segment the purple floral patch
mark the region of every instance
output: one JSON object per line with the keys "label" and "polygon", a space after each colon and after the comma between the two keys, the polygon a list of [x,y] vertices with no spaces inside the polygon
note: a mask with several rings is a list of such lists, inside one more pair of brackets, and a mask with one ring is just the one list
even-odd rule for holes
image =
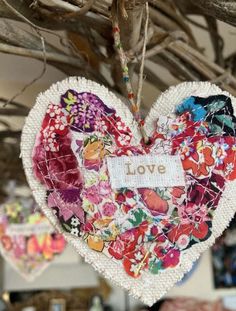
{"label": "purple floral patch", "polygon": [[110,115],[115,113],[115,110],[110,108],[105,105],[99,97],[94,94],[87,92],[83,92],[79,93],[71,89],[61,96],[61,103],[62,107],[66,109],[66,111],[70,113],[71,119],[71,129],[76,131],[91,132],[95,131],[97,122],[101,121],[104,117],[104,115]]}

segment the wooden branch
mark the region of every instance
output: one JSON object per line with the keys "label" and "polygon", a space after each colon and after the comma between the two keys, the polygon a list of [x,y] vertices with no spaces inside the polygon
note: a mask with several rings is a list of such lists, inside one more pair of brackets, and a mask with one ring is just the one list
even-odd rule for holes
{"label": "wooden branch", "polygon": [[136,7],[135,9],[131,10],[127,10],[127,18],[124,18],[123,14],[121,9],[118,10],[118,18],[121,35],[121,39],[124,50],[126,51],[131,49],[138,44],[140,37],[143,13],[144,6],[144,2],[143,0],[143,4]]}
{"label": "wooden branch", "polygon": [[0,119],[0,124],[4,127],[9,130],[11,130],[11,126],[10,125],[7,121]]}
{"label": "wooden branch", "polygon": [[29,110],[26,110],[14,108],[0,108],[0,116],[27,116],[29,112]]}
{"label": "wooden branch", "polygon": [[187,52],[179,45],[178,45],[177,41],[172,43],[167,47],[167,49],[184,61],[192,65],[192,67],[202,75],[204,79],[209,80],[216,78],[216,75],[204,64],[198,61],[195,57],[195,56],[189,53],[185,53]]}
{"label": "wooden branch", "polygon": [[182,60],[172,53],[168,51],[164,51],[159,54],[152,57],[152,60],[157,63],[161,65],[169,71],[173,76],[177,78],[181,81],[196,81],[200,80],[198,74],[197,76],[196,71],[192,70],[185,64],[184,64]]}
{"label": "wooden branch", "polygon": [[152,8],[150,8],[150,16],[155,25],[157,25],[164,29],[164,30],[169,31],[173,31],[177,29],[179,29],[179,27],[177,23],[169,18],[165,15],[161,13],[162,12],[156,10]]}
{"label": "wooden branch", "polygon": [[0,52],[26,57],[28,57],[40,60],[44,60],[44,55],[45,55],[48,63],[54,65],[58,68],[63,70],[65,64],[69,66],[68,71],[72,67],[74,67],[84,76],[93,80],[97,80],[107,86],[109,86],[107,81],[100,72],[96,72],[88,65],[83,62],[81,62],[78,58],[64,54],[55,53],[49,52],[44,53],[43,51],[33,50],[12,46],[6,44],[0,43]]}
{"label": "wooden branch", "polygon": [[[6,44],[0,43],[0,52],[5,53],[21,56],[34,58],[35,59],[41,60],[45,57],[43,51],[30,49],[19,47],[13,46]],[[64,54],[55,53],[51,52],[46,52],[46,57],[48,61],[57,62],[61,63],[75,66],[81,69],[84,65],[78,58]]]}
{"label": "wooden branch", "polygon": [[[6,43],[12,45],[35,50],[42,50],[42,43],[41,39],[39,35],[36,35],[16,26],[16,23],[10,20],[1,20],[0,18],[0,39]],[[52,45],[47,42],[45,42],[45,47],[46,51],[50,52],[59,53],[63,53],[61,50]]]}
{"label": "wooden branch", "polygon": [[[64,18],[75,18],[82,15],[86,14],[91,8],[95,1],[96,0],[87,0],[86,4],[82,5],[84,6],[78,10],[76,10],[78,11],[73,13],[69,13],[65,15],[64,14]],[[76,2],[78,6],[79,5],[79,1],[75,0],[75,2]]]}
{"label": "wooden branch", "polygon": [[224,67],[224,61],[223,52],[224,44],[222,39],[218,32],[218,27],[217,22],[215,18],[211,16],[206,16],[205,19],[207,23],[211,40],[213,48],[213,50],[215,54],[215,62],[219,65],[223,67]]}
{"label": "wooden branch", "polygon": [[[120,73],[120,65],[112,49],[111,24],[108,18],[110,14],[109,8],[111,0],[94,1],[90,0],[86,1],[86,7],[91,9],[86,15],[76,17],[73,13],[69,19],[64,20],[63,16],[70,11],[76,12],[75,6],[80,6],[80,0],[71,1],[73,8],[69,7],[71,3],[60,0],[50,0],[51,4],[56,4],[58,9],[58,15],[53,16],[54,11],[49,7],[50,1],[40,0],[38,5],[33,9],[29,7],[31,0],[20,1],[16,0],[2,0],[3,3],[9,3],[12,8],[0,6],[0,15],[28,23],[38,31],[64,30],[68,31],[70,39],[75,43],[77,39],[77,45],[82,44],[80,38],[86,38],[86,48],[80,49],[80,54],[68,55],[46,42],[46,56],[49,63],[69,74],[84,74],[107,85],[107,81],[103,77],[100,69],[102,64],[109,66],[114,82],[113,89],[118,89],[122,91],[123,84]],[[217,55],[217,61],[222,67],[210,61],[200,51],[187,24],[185,23],[183,14],[197,13],[204,15],[203,6],[212,8],[211,16],[215,15],[217,10],[212,9],[216,3],[223,7],[223,0],[206,1],[180,0],[169,0],[164,2],[160,0],[149,0],[151,17],[148,34],[146,58],[165,67],[179,80],[209,80],[214,81],[229,89],[236,87],[236,81],[232,74],[228,74],[223,67],[222,48],[215,21],[215,17],[207,16],[208,26]],[[148,0],[116,0],[121,31],[121,39],[130,61],[130,70],[136,70],[135,63],[141,60],[139,55],[143,45],[142,29],[143,13],[143,5]],[[0,26],[3,30],[0,34],[0,49],[6,53],[14,54],[42,60],[43,55],[41,42],[38,37],[17,29],[14,32],[14,25],[3,25],[0,21]],[[225,14],[234,16],[234,3],[226,1],[228,10]],[[94,59],[93,67],[87,64],[86,54]],[[155,72],[152,76],[149,72],[149,77],[153,78],[157,85],[159,79],[154,79]],[[73,36],[70,35],[73,30]]]}
{"label": "wooden branch", "polygon": [[[156,45],[148,50],[146,53],[145,58],[146,59],[153,57],[153,56],[158,54],[160,53],[168,47],[171,42],[176,41],[173,37],[169,36],[165,39],[165,40],[157,45]],[[140,56],[136,59],[139,61],[140,61]]]}
{"label": "wooden branch", "polygon": [[[1,30],[0,35],[0,39],[2,39],[2,43],[6,43],[11,46],[13,45],[16,46],[21,47],[27,50],[40,51],[42,52],[42,42],[39,36],[28,32],[23,29],[16,27],[15,23],[11,21],[0,20],[0,28]],[[48,62],[62,71],[70,75],[78,75],[79,73],[84,71],[84,68],[91,67],[87,60],[81,57],[84,55],[80,55],[77,49],[77,53],[74,53],[74,57],[71,64],[69,60],[65,62],[61,59],[56,58],[48,59]],[[55,53],[56,56],[64,55],[64,59],[66,54],[59,49],[49,43],[45,42],[45,50],[51,53]],[[22,56],[29,56],[27,51],[24,50]],[[81,67],[75,64],[81,62]],[[71,55],[69,55],[70,60],[71,59]],[[66,40],[66,37],[62,39]],[[64,67],[66,63],[67,67]],[[40,60],[42,59],[40,56]]]}
{"label": "wooden branch", "polygon": [[[136,56],[136,55],[140,53],[143,47],[144,39],[143,37],[133,48],[126,52],[126,56],[131,60],[135,58]],[[147,37],[147,46],[148,44],[151,40],[154,34],[154,29],[151,25],[148,30]]]}
{"label": "wooden branch", "polygon": [[143,5],[148,1],[146,0],[119,0],[122,6],[122,1],[124,5],[126,10],[135,10],[139,8],[140,6],[143,7]]}
{"label": "wooden branch", "polygon": [[[184,43],[175,41],[175,42],[170,44],[170,45],[167,49],[171,51],[183,60],[188,62],[192,67],[204,77],[204,79],[217,82],[219,76],[221,76],[220,86],[232,94],[236,94],[236,78],[230,74],[224,75],[225,71],[224,69],[208,60],[202,55],[189,46]],[[217,74],[209,68],[214,68],[218,74]],[[223,80],[224,77],[226,81]]]}
{"label": "wooden branch", "polygon": [[181,12],[177,12],[176,7],[172,5],[172,7],[167,1],[167,3],[161,0],[150,0],[150,3],[156,8],[160,11],[161,11],[167,16],[168,16],[178,24],[178,28],[182,29],[188,36],[193,46],[197,46],[197,44],[192,32],[192,31],[188,24],[184,21],[183,16],[179,13]]}
{"label": "wooden branch", "polygon": [[[204,14],[212,16],[217,19],[221,20],[225,22],[233,25],[236,26],[236,3],[235,1],[223,0],[200,0],[196,1],[194,0],[190,0],[193,4],[201,8]],[[187,0],[185,1],[190,1],[188,0]]]}
{"label": "wooden branch", "polygon": [[[159,37],[155,38],[155,36],[153,36],[152,45],[152,47],[147,50],[145,57],[145,59],[151,58],[153,56],[160,53],[164,50],[169,46],[171,42],[179,41],[179,40],[183,41],[187,41],[187,38],[185,33],[177,30],[178,31],[176,31],[169,33],[170,34],[166,36],[166,33],[161,42]],[[141,57],[141,55],[140,55],[136,57],[134,61],[140,61]],[[156,44],[153,44],[156,40],[157,40]],[[155,29],[157,28],[156,26]]]}
{"label": "wooden branch", "polygon": [[10,130],[6,130],[4,131],[0,131],[0,141],[5,139],[7,137],[15,138],[19,138],[21,134],[21,131],[14,131]]}
{"label": "wooden branch", "polygon": [[0,0],[4,3],[7,1],[14,9],[20,13],[18,16],[10,8],[3,4],[0,5],[0,17],[10,18],[15,20],[22,21],[22,16],[30,22],[33,23],[33,27],[39,27],[41,31],[58,30],[68,30],[76,32],[80,32],[81,25],[89,26],[99,32],[103,36],[107,38],[111,38],[110,25],[109,20],[91,12],[89,14],[80,16],[76,19],[66,20],[52,18],[53,14],[49,16],[41,14],[41,10],[37,11],[29,7],[25,1],[24,2],[16,0]]}
{"label": "wooden branch", "polygon": [[[38,5],[43,4],[44,8],[45,6],[49,11],[49,13],[53,13],[60,16],[60,18],[67,19],[73,19],[79,17],[77,16],[85,15],[91,8],[94,3],[95,0],[89,0],[81,7],[80,8],[81,2],[76,0],[75,1],[75,5],[66,2],[62,0],[39,0]],[[60,11],[55,11],[55,9],[60,9]]]}
{"label": "wooden branch", "polygon": [[42,4],[44,5],[52,8],[55,9],[60,8],[58,9],[65,10],[71,12],[75,12],[79,10],[77,6],[62,0],[38,0],[35,6],[34,4],[34,7],[36,7]]}
{"label": "wooden branch", "polygon": [[226,68],[228,68],[233,75],[236,76],[236,52],[233,52],[232,54],[228,56],[225,60]]}
{"label": "wooden branch", "polygon": [[[215,76],[221,76],[225,73],[225,69],[221,67],[213,62],[209,61],[205,56],[193,49],[187,45],[180,41],[176,43],[180,46],[181,46],[184,51],[184,53],[190,53],[209,68],[217,75]],[[232,76],[231,77],[231,84],[232,82],[235,86],[236,88],[236,78]]]}
{"label": "wooden branch", "polygon": [[236,1],[222,0],[177,0],[179,1],[175,1],[176,5],[180,8],[180,10],[186,14],[195,14],[208,15],[213,17],[226,23],[236,26]]}
{"label": "wooden branch", "polygon": [[[15,101],[11,101],[11,103],[8,103],[15,108],[16,108],[27,111],[29,112],[29,108],[20,103]],[[4,106],[8,101],[8,99],[0,97],[0,104],[1,102]]]}

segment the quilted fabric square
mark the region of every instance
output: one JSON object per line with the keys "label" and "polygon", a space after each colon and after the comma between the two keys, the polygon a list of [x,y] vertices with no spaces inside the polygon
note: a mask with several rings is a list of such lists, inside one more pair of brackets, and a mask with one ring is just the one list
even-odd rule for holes
{"label": "quilted fabric square", "polygon": [[159,97],[146,118],[144,127],[149,139],[149,144],[144,143],[137,124],[128,108],[113,94],[104,87],[82,78],[70,78],[56,84],[38,97],[36,104],[27,118],[22,137],[22,154],[25,171],[34,196],[44,212],[53,224],[88,262],[105,277],[126,289],[135,297],[150,305],[165,294],[167,290],[183,277],[203,251],[210,247],[226,227],[236,211],[235,201],[236,169],[235,123],[234,109],[236,102],[234,98],[214,85],[204,82],[184,83],[171,88]]}

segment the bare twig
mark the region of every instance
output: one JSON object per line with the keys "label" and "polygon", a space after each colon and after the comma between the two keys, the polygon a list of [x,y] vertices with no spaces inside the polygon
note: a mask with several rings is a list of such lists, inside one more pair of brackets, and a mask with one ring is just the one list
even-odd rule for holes
{"label": "bare twig", "polygon": [[7,137],[16,138],[20,137],[21,133],[21,131],[14,131],[10,130],[6,130],[4,131],[0,131],[0,141],[5,139]]}
{"label": "bare twig", "polygon": [[[221,67],[213,62],[209,61],[205,56],[195,50],[184,43],[180,41],[177,41],[179,42],[174,43],[183,48],[184,53],[190,53],[194,56],[202,63],[212,70],[216,75],[217,76],[222,75],[225,73],[225,69]],[[231,77],[231,84],[232,82],[235,86],[236,88],[236,77],[235,79],[232,75]]]}
{"label": "bare twig", "polygon": [[184,22],[183,17],[180,13],[176,12],[176,11],[173,6],[171,7],[169,3],[161,0],[151,0],[150,3],[152,3],[154,7],[158,8],[161,11],[166,15],[168,16],[178,24],[180,29],[181,29],[189,36],[191,43],[195,46],[197,46],[197,44],[192,32],[191,29],[188,24]]}
{"label": "bare twig", "polygon": [[[167,48],[170,44],[171,43],[175,41],[176,41],[173,37],[169,36],[164,40],[164,41],[157,45],[156,45],[152,48],[148,50],[145,57],[146,59],[151,58],[151,57],[160,53]],[[138,59],[139,61],[139,56]]]}
{"label": "bare twig", "polygon": [[8,122],[4,120],[0,119],[0,124],[3,125],[4,128],[8,130],[11,130],[11,126],[10,126],[9,122]]}
{"label": "bare twig", "polygon": [[[96,79],[107,85],[109,79],[104,79],[101,70],[104,64],[109,71],[113,73],[112,77],[113,89],[122,90],[122,85],[119,62],[114,56],[114,51],[112,47],[113,42],[111,38],[111,24],[108,18],[110,11],[111,0],[87,1],[74,0],[70,2],[59,0],[39,0],[33,9],[29,5],[30,1],[2,0],[3,4],[0,8],[0,15],[30,25],[40,37],[28,33],[11,27],[5,27],[0,35],[0,51],[7,53],[43,60],[41,33],[46,31],[54,34],[54,30],[65,30],[70,33],[68,37],[71,41],[72,45],[78,47],[77,52],[70,55],[45,42],[47,62],[69,74],[77,75],[83,74],[92,79]],[[223,15],[228,18],[231,24],[235,16],[235,5],[232,1],[216,0],[212,1],[174,0],[163,1],[159,0],[150,0],[150,20],[147,38],[147,45],[146,58],[165,67],[178,80],[202,80],[206,79],[220,83],[223,88],[230,89],[235,88],[236,81],[232,74],[225,71],[222,49],[222,41],[217,31],[215,19],[220,13],[223,20]],[[146,0],[129,1],[123,0],[118,2],[122,42],[128,58],[131,73],[135,68],[135,63],[140,61],[144,39],[141,27],[143,20],[143,10]],[[209,60],[197,45],[192,33],[184,17],[188,18],[187,14],[192,13],[201,14],[205,17],[205,13],[213,17],[206,17],[208,21],[208,26],[204,27],[211,35],[216,56],[216,63]],[[88,55],[94,60],[93,65],[87,63]],[[235,63],[235,58],[231,56],[231,63]],[[80,38],[85,38],[86,42],[80,42]],[[157,82],[153,77],[159,74],[154,72],[152,78]],[[71,16],[64,20],[64,16]]]}
{"label": "bare twig", "polygon": [[[126,51],[126,55],[130,60],[137,59],[136,55],[140,53],[143,47],[144,42],[144,38],[141,38],[141,39],[133,48],[128,51]],[[152,37],[154,33],[154,29],[151,25],[148,29],[147,36],[147,44],[148,44]]]}
{"label": "bare twig", "polygon": [[37,32],[40,31],[51,32],[46,28],[38,26],[33,23],[22,14],[16,9],[6,0],[2,0],[3,3],[7,6],[10,11],[12,11],[13,14],[21,20],[33,27]]}
{"label": "bare twig", "polygon": [[205,79],[213,79],[216,77],[214,73],[204,64],[198,61],[198,59],[193,55],[184,49],[182,46],[178,45],[177,41],[172,43],[166,48],[170,51],[176,55],[181,59],[187,62],[192,65],[192,67],[200,73],[204,78]]}
{"label": "bare twig", "polygon": [[[93,71],[90,67],[86,66],[84,62],[80,62],[82,61],[76,57],[70,55],[48,52],[46,50],[45,56],[47,60],[48,64],[49,63],[55,64],[56,68],[58,63],[64,65],[73,66],[79,70],[84,73],[84,75],[89,74],[91,79],[97,79],[97,80],[105,85],[108,85],[107,81],[106,81],[100,73]],[[29,57],[40,60],[44,60],[44,55],[43,51],[33,50],[12,46],[6,44],[0,43],[0,52],[27,57]],[[58,67],[61,68],[61,66]]]}
{"label": "bare twig", "polygon": [[67,2],[68,1],[58,0],[36,0],[36,3],[32,3],[34,4],[30,6],[36,7],[42,4],[44,5],[56,9],[54,8],[59,8],[63,10],[65,10],[71,12],[71,11],[73,12],[78,11],[78,7],[77,6]]}
{"label": "bare twig", "polygon": [[200,76],[195,73],[197,72],[190,69],[183,61],[170,52],[165,50],[159,54],[151,58],[156,63],[160,64],[170,72],[173,76],[177,78],[181,81],[187,81],[185,80],[194,81],[198,81]]}
{"label": "bare twig", "polygon": [[[11,101],[11,106],[18,108],[19,108],[19,110],[29,111],[29,108],[20,103],[15,101]],[[0,105],[2,102],[2,107],[7,101],[8,103],[8,99],[0,97]]]}
{"label": "bare twig", "polygon": [[[64,18],[75,18],[75,17],[83,15],[87,13],[91,8],[94,3],[95,0],[88,0],[84,6],[83,4],[83,7],[78,10],[77,11],[73,13],[69,13],[65,15],[64,14]],[[81,4],[76,0],[77,5]]]}
{"label": "bare twig", "polygon": [[199,1],[193,0],[177,0],[179,1],[175,1],[175,3],[184,14],[200,14],[204,16],[207,15],[211,16],[219,20],[221,20],[225,22],[235,26],[236,24],[236,2],[234,1],[222,0],[197,0]]}
{"label": "bare twig", "polygon": [[215,0],[214,1],[210,0],[200,0],[196,1],[194,0],[190,0],[192,4],[202,9],[202,11],[205,15],[209,15],[213,17],[233,25],[236,26],[236,3],[235,1]]}
{"label": "bare twig", "polygon": [[32,85],[42,77],[46,71],[47,60],[46,57],[45,42],[43,37],[41,36],[42,47],[42,51],[43,67],[39,75],[34,78],[28,83],[18,92],[6,103],[5,103],[4,107],[9,103],[15,99],[23,93],[24,93],[24,91]]}
{"label": "bare twig", "polygon": [[[28,110],[19,109],[15,108],[0,108],[0,116],[27,116],[29,112]],[[8,102],[7,100],[6,105]]]}
{"label": "bare twig", "polygon": [[206,16],[205,18],[207,23],[209,32],[211,39],[215,55],[215,62],[219,65],[223,67],[224,67],[224,60],[223,53],[224,43],[221,36],[219,35],[218,31],[218,27],[217,22],[215,18],[210,16]]}
{"label": "bare twig", "polygon": [[[26,49],[26,48],[12,46],[7,44],[0,43],[0,51],[4,53],[8,53],[16,55],[34,58],[36,59],[43,60],[44,56],[44,55],[43,51]],[[48,61],[53,61],[61,63],[68,64],[76,66],[80,68],[83,64],[81,62],[78,58],[71,56],[70,56],[63,54],[48,52],[46,50],[46,57]]]}
{"label": "bare twig", "polygon": [[[34,14],[34,11],[24,2],[20,2],[17,0],[3,0],[5,7],[0,5],[0,16],[2,17],[9,18],[14,20],[23,21],[35,29],[36,28],[40,31],[44,31],[56,35],[52,30],[68,30],[78,32],[80,32],[81,25],[85,25],[97,31],[102,36],[109,38],[111,38],[110,29],[110,24],[108,19],[103,19],[102,17],[92,13],[88,15],[82,15],[77,19],[69,19],[64,21],[56,16],[56,19],[53,11],[48,18],[46,12],[43,16],[43,9],[37,10],[37,14]],[[39,14],[40,14],[40,18],[37,18]]]}

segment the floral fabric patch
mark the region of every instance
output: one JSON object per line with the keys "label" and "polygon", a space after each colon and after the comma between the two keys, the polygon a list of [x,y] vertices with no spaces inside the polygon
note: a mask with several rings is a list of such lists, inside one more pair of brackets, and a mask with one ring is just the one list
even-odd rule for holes
{"label": "floral fabric patch", "polygon": [[[97,96],[91,92],[80,92],[70,89],[61,95],[60,102],[51,102],[45,115],[33,152],[34,175],[47,187],[47,204],[55,213],[63,230],[84,240],[91,249],[104,254],[121,264],[128,275],[137,278],[145,270],[157,275],[161,270],[171,269],[179,265],[181,254],[195,244],[206,240],[212,235],[212,219],[228,180],[232,180],[236,178],[235,155],[235,119],[230,98],[222,95],[204,98],[192,96],[183,100],[176,108],[176,116],[172,118],[164,116],[158,119],[149,145],[132,143],[133,137],[132,131],[119,116],[114,108],[110,108]],[[112,189],[106,161],[108,157],[132,156],[145,154],[156,155],[180,155],[186,180],[186,187],[128,188]]]}
{"label": "floral fabric patch", "polygon": [[31,281],[41,274],[44,269],[52,262],[55,257],[62,253],[65,247],[66,243],[63,236],[55,232],[54,228],[50,224],[45,216],[39,211],[34,211],[37,206],[32,198],[25,198],[13,199],[5,203],[0,206],[0,250],[4,258],[12,265],[14,269],[22,275],[26,280]]}

